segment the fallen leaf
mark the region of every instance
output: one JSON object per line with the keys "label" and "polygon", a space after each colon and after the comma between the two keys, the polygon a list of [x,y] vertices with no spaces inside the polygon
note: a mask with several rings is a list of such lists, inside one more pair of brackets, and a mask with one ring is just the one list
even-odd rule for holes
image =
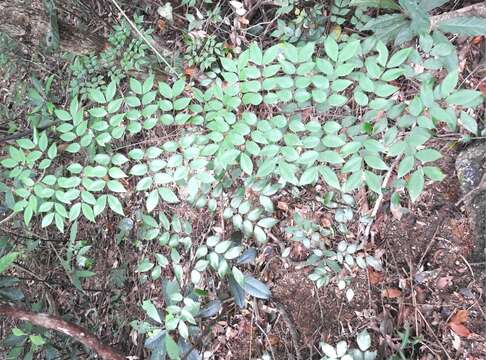
{"label": "fallen leaf", "polygon": [[452,234],[456,239],[462,239],[467,231],[467,225],[462,221],[454,219],[450,219],[450,222],[449,227]]}
{"label": "fallen leaf", "polygon": [[192,77],[196,72],[197,71],[195,67],[188,67],[184,68],[184,74],[187,76]]}
{"label": "fallen leaf", "polygon": [[323,227],[330,228],[332,225],[332,221],[328,218],[324,216],[319,220],[321,220],[321,224]]}
{"label": "fallen leaf", "polygon": [[436,283],[436,287],[439,289],[444,289],[448,287],[452,284],[452,281],[453,277],[451,276],[445,276],[438,279],[437,279]]}
{"label": "fallen leaf", "polygon": [[449,323],[450,328],[454,331],[453,332],[462,337],[468,337],[471,333],[471,332],[468,328],[461,324],[451,323]]}
{"label": "fallen leaf", "polygon": [[479,88],[483,95],[486,95],[486,83],[482,82],[479,84]]}
{"label": "fallen leaf", "polygon": [[163,18],[170,22],[173,22],[173,9],[171,3],[168,2],[163,5],[164,6],[159,6],[159,8],[157,10],[158,14]]}
{"label": "fallen leaf", "polygon": [[166,27],[166,21],[162,20],[164,19],[159,19],[157,22],[157,26],[159,30],[159,31],[163,31]]}
{"label": "fallen leaf", "polygon": [[399,205],[393,205],[393,203],[390,207],[390,210],[394,218],[398,220],[401,220],[403,216],[411,212],[410,211],[410,210],[406,208]]}
{"label": "fallen leaf", "polygon": [[461,340],[459,336],[458,335],[454,333],[453,335],[453,339],[452,344],[454,348],[454,349],[459,350],[461,347]]}
{"label": "fallen leaf", "polygon": [[472,44],[477,45],[480,43],[481,43],[481,42],[483,38],[483,36],[475,36],[472,40]]}
{"label": "fallen leaf", "polygon": [[272,335],[268,335],[268,340],[271,345],[274,346],[278,345],[280,342],[280,338],[278,336]]}
{"label": "fallen leaf", "polygon": [[284,211],[288,211],[289,208],[287,203],[286,202],[278,201],[277,204],[277,208]]}
{"label": "fallen leaf", "polygon": [[374,270],[369,268],[368,271],[370,284],[372,285],[376,285],[380,283],[384,280],[384,274],[380,272],[374,271]]}
{"label": "fallen leaf", "polygon": [[453,315],[449,323],[460,324],[465,323],[468,319],[468,311],[466,310],[459,310]]}
{"label": "fallen leaf", "polygon": [[243,4],[241,2],[232,0],[233,1],[230,1],[231,6],[233,7],[235,12],[238,16],[242,16],[246,14],[247,10],[245,9]]}
{"label": "fallen leaf", "polygon": [[244,25],[248,25],[249,24],[249,20],[246,17],[242,16],[243,17],[238,17],[238,21],[242,24]]}
{"label": "fallen leaf", "polygon": [[391,288],[383,290],[383,296],[389,298],[397,298],[401,296],[401,291],[398,289],[394,288]]}

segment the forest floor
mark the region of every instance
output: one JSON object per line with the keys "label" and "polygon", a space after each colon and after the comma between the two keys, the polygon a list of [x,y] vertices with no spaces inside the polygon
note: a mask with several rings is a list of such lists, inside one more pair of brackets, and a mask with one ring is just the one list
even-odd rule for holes
{"label": "forest floor", "polygon": [[[347,287],[355,294],[350,302],[345,291],[332,286],[319,289],[308,279],[309,271],[303,264],[309,255],[306,249],[286,237],[284,227],[291,224],[295,211],[327,227],[333,226],[333,216],[317,199],[319,189],[302,190],[298,197],[286,192],[279,193],[273,200],[277,207],[275,217],[281,221],[253,266],[246,269],[265,282],[272,292],[272,298],[267,301],[253,299],[243,311],[229,301],[208,329],[207,343],[204,348],[206,358],[244,360],[260,358],[265,351],[274,359],[320,359],[319,341],[331,343],[345,339],[353,342],[360,330],[367,329],[372,335],[375,349],[379,351],[378,359],[385,359],[391,354],[402,354],[404,359],[460,359],[477,360],[486,358],[486,338],[485,281],[484,263],[474,263],[469,260],[473,244],[472,232],[463,208],[454,204],[462,197],[455,169],[455,160],[460,149],[450,141],[436,140],[434,146],[444,155],[439,164],[446,176],[444,182],[428,184],[420,198],[400,220],[389,207],[389,199],[384,199],[371,230],[371,239],[363,249],[383,261],[382,272],[375,269],[345,271],[352,280]],[[118,220],[110,215],[100,216],[96,226],[81,228],[78,235],[92,246],[89,253],[96,276],[83,282],[82,293],[72,285],[63,268],[53,268],[67,239],[45,230],[41,233],[34,233],[24,228],[21,219],[0,225],[0,233],[20,242],[37,242],[37,255],[29,264],[17,265],[13,270],[19,279],[24,280],[23,291],[31,298],[41,303],[52,312],[81,323],[101,339],[139,359],[147,358],[142,338],[136,335],[128,321],[144,317],[140,304],[143,299],[154,298],[162,291],[156,282],[140,283],[137,268],[141,252],[148,253],[155,250],[156,244],[148,245],[118,240]],[[203,238],[213,222],[220,222],[203,210],[174,207],[170,210],[192,221],[194,238]],[[356,203],[361,213],[369,211],[372,206],[364,193],[358,193]],[[134,197],[126,202],[134,212],[126,217],[135,217],[135,210],[143,207],[139,199]],[[347,226],[352,230],[346,239],[352,241],[362,229],[357,221]],[[0,339],[9,335],[12,323],[5,323],[0,328]],[[289,245],[292,249],[288,258],[281,258],[281,250]],[[10,89],[9,84],[0,83],[0,88]],[[343,238],[328,240],[337,243]]]}

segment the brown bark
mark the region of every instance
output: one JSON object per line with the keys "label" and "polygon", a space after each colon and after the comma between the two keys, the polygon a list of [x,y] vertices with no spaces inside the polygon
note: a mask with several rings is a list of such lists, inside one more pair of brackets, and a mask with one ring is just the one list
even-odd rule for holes
{"label": "brown bark", "polygon": [[69,336],[75,339],[94,351],[103,359],[108,360],[125,360],[126,358],[108,345],[104,344],[98,339],[92,335],[84,328],[78,325],[66,321],[59,317],[43,313],[35,313],[9,305],[0,305],[0,316],[7,316],[19,320],[28,321],[35,325],[60,332]]}
{"label": "brown bark", "polygon": [[[50,29],[50,23],[45,10],[42,4],[42,0],[34,0],[30,1],[22,0],[0,0],[0,30],[24,45],[44,48],[46,45],[46,37]],[[106,42],[103,37],[84,31],[65,20],[61,18],[58,12],[59,44],[59,50],[79,54],[102,50]]]}
{"label": "brown bark", "polygon": [[486,1],[482,1],[484,2],[468,6],[455,10],[441,14],[433,16],[430,19],[431,27],[432,29],[436,28],[439,23],[443,21],[458,17],[465,16],[471,16],[486,17]]}

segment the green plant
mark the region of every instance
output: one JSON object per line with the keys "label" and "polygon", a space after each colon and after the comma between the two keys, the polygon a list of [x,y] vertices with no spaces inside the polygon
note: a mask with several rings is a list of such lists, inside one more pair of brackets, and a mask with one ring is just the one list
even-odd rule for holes
{"label": "green plant", "polygon": [[[127,73],[131,70],[141,71],[150,61],[146,53],[148,46],[141,38],[132,38],[130,25],[126,21],[122,21],[119,25],[115,25],[113,31],[108,40],[107,48],[98,55],[81,56],[77,56],[70,61],[70,70],[72,74],[72,78],[69,84],[69,91],[72,97],[79,96],[83,99],[86,97],[90,89],[105,88],[106,84],[112,81],[119,81],[125,78]],[[139,16],[134,16],[134,24],[139,28],[143,21],[143,17]],[[151,30],[144,31],[144,36],[150,39]]]}
{"label": "green plant", "polygon": [[209,35],[205,37],[189,36],[186,39],[187,47],[185,51],[184,58],[187,62],[189,66],[195,66],[204,71],[210,69],[217,60],[225,55],[224,43],[217,41],[217,38],[213,35]]}
{"label": "green plant", "polygon": [[[468,35],[485,35],[486,21],[484,18],[472,16],[452,16],[449,18],[440,20],[432,26],[431,19],[428,13],[436,8],[441,6],[449,2],[449,0],[399,0],[401,13],[386,14],[371,19],[360,29],[373,31],[376,37],[380,40],[386,43],[393,41],[396,46],[400,45],[408,41],[417,36],[428,38],[432,28],[445,32]],[[389,9],[397,9],[394,7],[389,7]]]}
{"label": "green plant", "polygon": [[345,22],[346,18],[345,20],[346,15],[351,12],[351,8],[350,4],[351,0],[336,0],[332,2],[331,11],[331,15],[330,20],[334,23],[341,25]]}
{"label": "green plant", "polygon": [[270,35],[283,41],[295,44],[304,44],[309,41],[314,42],[319,42],[325,35],[325,27],[328,17],[324,15],[325,5],[317,4],[310,8],[303,8],[295,11],[296,17],[290,20],[286,21],[282,19],[277,19],[276,23],[277,27]]}
{"label": "green plant", "polygon": [[[276,193],[288,186],[301,188],[319,183],[322,187],[323,203],[335,212],[336,219],[343,225],[354,216],[351,195],[363,186],[377,196],[389,191],[408,195],[412,203],[418,199],[427,182],[440,181],[445,176],[434,164],[442,155],[427,144],[440,131],[475,134],[479,131],[471,112],[483,99],[479,91],[457,88],[458,72],[448,66],[457,60],[455,50],[439,32],[434,32],[431,42],[421,42],[421,49],[406,48],[391,52],[384,43],[373,38],[341,37],[339,43],[332,35],[325,38],[321,49],[310,43],[297,47],[286,42],[263,50],[253,43],[235,59],[220,57],[221,67],[200,86],[181,78],[172,83],[156,82],[153,74],[142,80],[129,77],[126,91],[115,79],[106,85],[87,90],[86,97],[73,96],[66,108],[55,108],[55,123],[48,129],[34,131],[32,137],[19,139],[7,148],[7,154],[1,161],[14,200],[10,207],[14,213],[22,214],[26,227],[35,218],[41,219],[41,227],[55,226],[61,233],[74,222],[94,222],[106,211],[129,217],[124,204],[132,195],[143,199],[143,213],[129,224],[127,232],[137,226],[139,247],[148,242],[157,242],[161,250],[140,259],[138,268],[142,281],[160,281],[162,269],[168,274],[164,299],[144,299],[143,308],[149,320],[132,324],[141,332],[149,335],[148,346],[174,359],[182,354],[186,345],[199,334],[196,317],[210,299],[217,299],[219,294],[210,292],[205,280],[211,276],[230,290],[236,304],[244,307],[246,294],[267,300],[271,294],[264,284],[244,272],[255,253],[255,248],[268,241],[269,230],[279,221],[273,217],[273,198]],[[317,237],[324,230],[301,221],[305,234],[299,238],[312,250],[313,280],[323,286],[343,267],[380,267],[373,257],[364,255],[357,245],[342,242],[334,250],[318,247]],[[169,204],[180,204],[222,214],[225,231],[211,228],[201,243],[192,240],[190,226],[183,219],[168,211]],[[119,145],[135,141],[137,134],[156,134],[153,129],[176,130],[178,135],[161,140],[159,144],[138,143],[128,147]],[[400,86],[406,86],[412,80],[415,87],[408,89],[406,98],[398,97]],[[392,172],[396,175],[392,184],[385,183],[385,175]],[[438,82],[434,76],[436,69],[448,74]],[[344,289],[347,279],[337,278],[338,287]],[[316,111],[311,114],[302,111],[310,107]],[[261,113],[261,107],[272,110]]]}
{"label": "green plant", "polygon": [[86,245],[85,242],[80,241],[76,241],[78,224],[75,222],[71,225],[69,241],[67,245],[66,254],[65,258],[61,259],[61,263],[72,284],[78,289],[82,291],[81,280],[87,278],[94,276],[96,273],[88,269],[92,267],[92,260],[85,256],[92,246]]}
{"label": "green plant", "polygon": [[286,14],[292,11],[298,2],[298,0],[276,0],[275,3],[278,7],[276,14],[278,16],[285,14]]}
{"label": "green plant", "polygon": [[411,327],[407,326],[401,331],[397,331],[398,337],[399,337],[400,345],[397,350],[398,354],[393,355],[389,360],[404,360],[414,358],[417,354],[416,346],[421,344],[422,340],[421,336],[411,336]]}
{"label": "green plant", "polygon": [[[0,275],[0,300],[9,301],[13,302],[22,300],[24,296],[23,292],[17,287],[19,281],[17,278],[10,276]],[[13,251],[12,246],[9,242],[7,237],[2,236],[0,239],[0,274],[3,274],[14,262],[21,254],[19,251]]]}
{"label": "green plant", "polygon": [[[221,7],[221,3],[219,2],[213,5],[213,0],[184,0],[181,4],[189,7],[189,8],[185,15],[188,22],[188,31],[191,32],[194,30],[201,30],[205,27],[212,25],[213,26],[219,27],[219,25],[223,20]],[[194,10],[195,15],[194,16],[191,10]]]}
{"label": "green plant", "polygon": [[321,359],[324,360],[338,359],[345,360],[374,360],[377,356],[377,352],[373,352],[369,350],[371,346],[371,337],[367,331],[368,330],[364,330],[356,336],[356,342],[359,348],[349,348],[347,342],[343,340],[339,342],[335,346],[322,342],[321,345],[321,349],[325,356]]}
{"label": "green plant", "polygon": [[[7,360],[22,359],[27,360],[39,357],[47,359],[53,359],[58,358],[62,353],[58,350],[62,347],[68,350],[73,356],[77,356],[79,351],[73,343],[68,339],[59,337],[56,333],[51,332],[41,327],[35,326],[28,322],[22,322],[11,329],[11,333],[2,340],[2,344],[10,350],[4,354]],[[33,311],[39,312],[43,306],[42,302],[37,302],[30,305]]]}

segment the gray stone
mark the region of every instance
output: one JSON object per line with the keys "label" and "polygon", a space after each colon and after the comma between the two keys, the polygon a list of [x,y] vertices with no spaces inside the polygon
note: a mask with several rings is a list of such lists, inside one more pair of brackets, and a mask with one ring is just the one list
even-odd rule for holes
{"label": "gray stone", "polygon": [[[460,153],[456,160],[456,169],[461,189],[463,195],[467,194],[477,188],[483,177],[486,173],[486,142],[482,142],[470,146]],[[464,199],[464,205],[470,221],[473,232],[474,240],[474,247],[471,256],[471,260],[477,262],[485,261],[486,255],[486,189],[476,190]]]}

